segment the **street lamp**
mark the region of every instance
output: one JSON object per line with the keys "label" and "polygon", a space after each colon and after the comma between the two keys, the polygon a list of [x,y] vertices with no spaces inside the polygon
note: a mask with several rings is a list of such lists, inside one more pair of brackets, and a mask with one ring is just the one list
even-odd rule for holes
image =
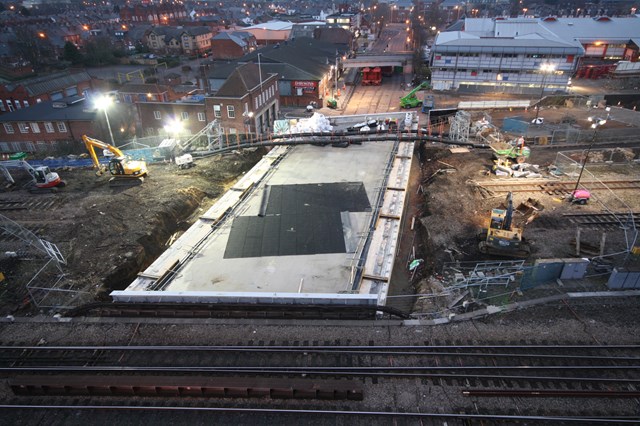
{"label": "street lamp", "polygon": [[176,137],[184,130],[183,122],[174,118],[169,121],[164,125],[164,129],[168,135],[172,135]]}
{"label": "street lamp", "polygon": [[544,91],[546,80],[547,75],[553,73],[556,68],[556,64],[547,63],[543,63],[540,67],[540,71],[542,74],[541,90],[539,99],[538,103],[536,107],[536,114],[534,122],[536,125],[538,122],[539,113],[540,111],[541,101],[544,95]]}
{"label": "street lamp", "polygon": [[107,125],[111,141],[111,145],[115,146],[114,139],[108,116],[107,110],[113,103],[112,99],[109,96],[103,95],[96,99],[95,104],[96,107],[104,111],[105,118]]}
{"label": "street lamp", "polygon": [[608,107],[604,110],[606,110],[607,114],[606,118],[596,117],[589,117],[588,119],[592,124],[589,126],[594,129],[590,144],[586,152],[585,157],[583,161],[579,175],[577,179],[575,187],[572,193],[573,195],[578,189],[579,183],[587,162],[589,155],[594,144],[596,140],[597,132],[598,128],[606,123],[610,116],[610,107]]}
{"label": "street lamp", "polygon": [[251,124],[254,113],[252,112],[246,111],[241,115],[244,117],[245,133],[245,139],[249,139],[249,134],[253,134],[251,132]]}

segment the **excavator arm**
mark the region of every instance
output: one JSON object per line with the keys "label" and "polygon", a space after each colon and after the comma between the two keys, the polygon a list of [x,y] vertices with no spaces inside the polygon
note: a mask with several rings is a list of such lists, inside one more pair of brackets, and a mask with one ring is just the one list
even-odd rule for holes
{"label": "excavator arm", "polygon": [[109,165],[108,169],[114,178],[121,179],[130,179],[142,180],[148,173],[145,161],[138,161],[127,158],[121,150],[116,147],[93,138],[83,135],[82,137],[94,165],[98,170],[96,174],[100,175],[105,172],[107,168],[99,162],[95,149],[98,148],[109,151],[113,154],[113,158],[109,161]]}
{"label": "excavator arm", "polygon": [[109,152],[113,153],[115,157],[124,157],[123,152],[116,147],[93,138],[83,135],[82,138],[88,151],[93,163],[96,168],[100,169],[100,164],[95,151],[95,148],[99,148],[104,150],[108,150]]}

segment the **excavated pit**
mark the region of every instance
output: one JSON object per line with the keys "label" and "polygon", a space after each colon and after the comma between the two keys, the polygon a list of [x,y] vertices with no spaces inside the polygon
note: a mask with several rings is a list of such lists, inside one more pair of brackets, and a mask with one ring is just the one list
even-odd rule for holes
{"label": "excavated pit", "polygon": [[170,242],[174,241],[177,235],[185,231],[192,223],[192,217],[206,199],[206,193],[198,188],[191,187],[183,190],[176,191],[175,197],[162,205],[161,210],[157,211],[149,224],[150,230],[144,235],[136,240],[137,246],[133,249],[121,255],[120,262],[114,270],[109,272],[104,278],[100,296],[105,297],[111,290],[121,290],[127,287],[135,278],[137,274],[151,264],[168,247]]}

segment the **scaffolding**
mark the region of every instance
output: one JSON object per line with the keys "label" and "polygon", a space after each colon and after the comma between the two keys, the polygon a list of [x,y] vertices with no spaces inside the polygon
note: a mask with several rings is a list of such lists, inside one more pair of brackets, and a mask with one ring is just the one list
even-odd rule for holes
{"label": "scaffolding", "polygon": [[506,287],[515,281],[517,276],[521,275],[524,270],[524,260],[513,260],[509,261],[493,261],[464,263],[458,262],[445,264],[443,270],[443,275],[448,284],[448,290],[464,290],[472,288],[478,288],[480,292],[486,291],[488,286],[499,286]]}
{"label": "scaffolding", "polygon": [[10,279],[10,273],[0,292],[0,297],[17,301],[29,299],[39,308],[69,308],[73,299],[77,298],[82,291],[72,289],[64,279],[63,265],[66,265],[66,261],[62,253],[55,244],[40,238],[28,229],[4,216],[0,215],[0,249],[3,257],[2,267],[10,269],[9,264],[20,263],[20,272],[15,280]]}
{"label": "scaffolding", "polygon": [[469,138],[469,131],[471,123],[471,116],[469,112],[465,111],[457,111],[457,112],[451,124],[450,133],[450,139],[457,141],[464,142],[468,142]]}

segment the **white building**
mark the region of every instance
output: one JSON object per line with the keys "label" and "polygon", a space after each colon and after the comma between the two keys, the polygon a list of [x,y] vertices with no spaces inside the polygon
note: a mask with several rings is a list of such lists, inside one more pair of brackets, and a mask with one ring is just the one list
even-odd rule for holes
{"label": "white building", "polygon": [[465,30],[439,33],[433,46],[431,59],[432,83],[434,90],[462,90],[478,92],[499,91],[518,93],[539,93],[566,90],[570,78],[578,66],[579,58],[584,55],[585,50],[579,41],[572,39],[563,39],[555,35],[540,25],[538,19],[526,18],[508,19],[465,19]]}

